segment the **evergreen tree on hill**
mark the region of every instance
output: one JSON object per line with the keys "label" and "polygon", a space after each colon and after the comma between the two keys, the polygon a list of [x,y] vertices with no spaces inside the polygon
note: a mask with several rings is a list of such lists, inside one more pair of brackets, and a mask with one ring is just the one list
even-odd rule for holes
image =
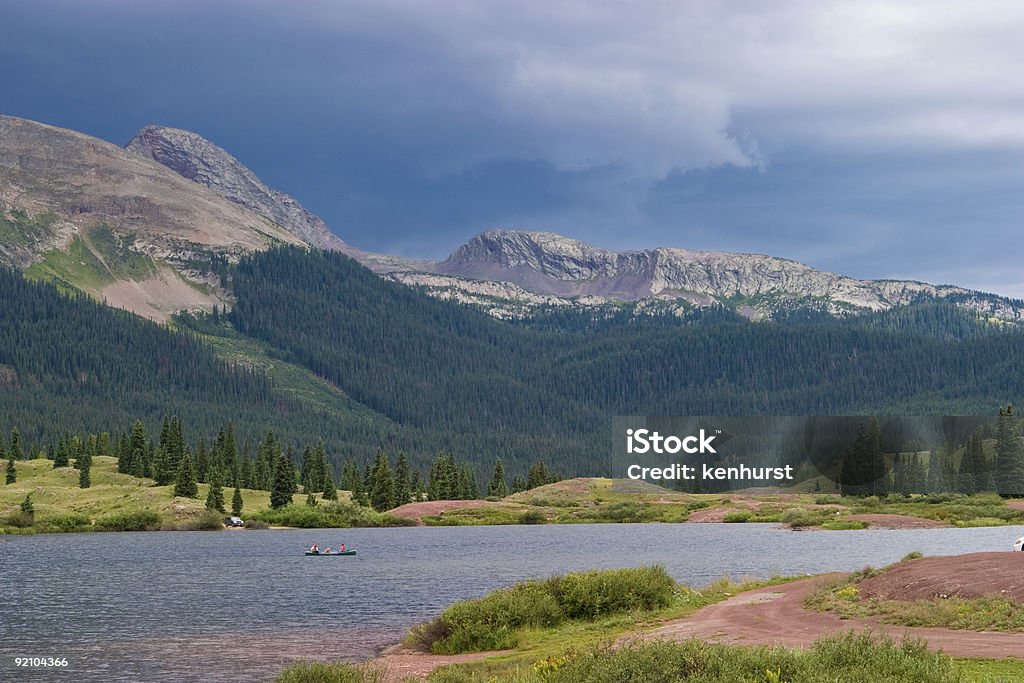
{"label": "evergreen tree on hill", "polygon": [[76,464],[79,470],[79,487],[83,489],[91,488],[91,473],[92,455],[86,454],[79,458]]}
{"label": "evergreen tree on hill", "polygon": [[409,463],[408,458],[404,451],[399,451],[395,467],[395,488],[396,492],[395,503],[395,507],[407,504],[412,501],[413,493],[413,489]]}
{"label": "evergreen tree on hill", "polygon": [[221,475],[219,470],[215,469],[212,475],[207,497],[205,503],[205,507],[210,510],[215,510],[224,514],[225,510],[223,488],[221,482]]}
{"label": "evergreen tree on hill", "polygon": [[22,449],[20,432],[17,427],[11,429],[10,445],[10,449],[9,453],[11,458],[15,460],[24,460],[24,454]]}
{"label": "evergreen tree on hill", "polygon": [[186,451],[179,464],[173,495],[176,497],[197,498],[198,494],[198,487],[195,472],[191,458]]}
{"label": "evergreen tree on hill", "polygon": [[5,483],[9,485],[17,482],[17,475],[13,453],[7,462],[6,469]]}
{"label": "evergreen tree on hill", "polygon": [[233,493],[231,515],[240,517],[243,509],[243,500],[241,490],[236,486]]}
{"label": "evergreen tree on hill", "polygon": [[381,512],[395,508],[395,487],[394,474],[388,457],[382,450],[378,450],[375,461],[372,478],[373,486],[370,496],[370,502],[374,509]]}
{"label": "evergreen tree on hill", "polygon": [[495,465],[491,480],[488,486],[488,497],[505,498],[508,494],[508,489],[506,485],[503,465],[502,461],[499,457],[495,462]]}
{"label": "evergreen tree on hill", "polygon": [[1004,409],[1000,409],[996,427],[996,490],[1001,496],[1008,497],[1024,495],[1024,449],[1016,416],[1013,405],[1009,405]]}
{"label": "evergreen tree on hill", "polygon": [[272,484],[270,501],[272,509],[278,509],[292,503],[292,498],[295,491],[295,483],[292,464],[288,455],[279,450],[274,470],[274,479]]}

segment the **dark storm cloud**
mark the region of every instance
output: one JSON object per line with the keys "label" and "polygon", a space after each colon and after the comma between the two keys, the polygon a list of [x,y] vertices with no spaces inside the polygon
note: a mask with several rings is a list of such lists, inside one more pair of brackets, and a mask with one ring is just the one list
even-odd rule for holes
{"label": "dark storm cloud", "polygon": [[678,3],[431,3],[391,0],[359,2],[0,2],[0,111],[85,131],[121,144],[148,122],[194,129],[232,152],[270,184],[295,195],[349,242],[364,248],[413,256],[441,256],[473,233],[494,225],[551,230],[615,248],[664,245],[774,253],[861,277],[917,277],[1024,295],[1024,278],[1019,274],[1024,91],[1012,69],[1021,59],[1022,9],[1012,2],[959,7],[929,3]]}

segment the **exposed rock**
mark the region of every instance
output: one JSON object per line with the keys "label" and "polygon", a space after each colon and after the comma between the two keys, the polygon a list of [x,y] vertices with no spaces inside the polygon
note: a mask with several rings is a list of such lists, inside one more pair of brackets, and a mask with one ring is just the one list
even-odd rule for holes
{"label": "exposed rock", "polygon": [[323,249],[350,252],[356,251],[330,231],[322,219],[306,210],[298,201],[289,195],[269,188],[253,172],[225,150],[194,132],[161,126],[150,125],[142,129],[125,147],[129,151],[162,164],[182,176],[210,189],[230,201],[245,207],[277,224],[306,243]]}
{"label": "exposed rock", "polygon": [[[868,311],[878,311],[925,300],[949,298],[977,312],[1004,320],[1021,321],[1024,314],[1023,302],[952,286],[893,280],[862,280],[817,270],[793,260],[762,255],[667,248],[619,252],[597,248],[580,241],[546,232],[491,230],[474,237],[444,261],[421,268],[452,278],[444,283],[418,282],[427,285],[436,295],[452,297],[451,291],[459,291],[463,300],[496,295],[483,286],[480,281],[501,282],[530,294],[552,297],[541,302],[530,302],[517,292],[510,292],[519,303],[554,305],[596,305],[657,299],[678,300],[697,308],[722,303],[748,317],[771,316],[782,310],[812,308],[838,315]],[[394,276],[406,282],[414,278]]]}

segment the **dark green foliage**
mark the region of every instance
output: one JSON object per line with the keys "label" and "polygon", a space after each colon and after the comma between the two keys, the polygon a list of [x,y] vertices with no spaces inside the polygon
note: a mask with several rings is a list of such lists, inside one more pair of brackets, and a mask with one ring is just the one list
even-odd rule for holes
{"label": "dark green foliage", "polygon": [[519,475],[513,477],[512,481],[511,494],[519,493],[527,490],[527,483],[525,478]]}
{"label": "dark green foliage", "polygon": [[1021,440],[1020,431],[1013,406],[1009,405],[1004,409],[1000,409],[996,427],[996,491],[1003,496],[1024,496],[1024,445]]}
{"label": "dark green foliage", "polygon": [[982,434],[979,430],[971,436],[965,448],[957,476],[957,492],[970,494],[990,491],[994,490],[994,478],[991,465],[985,457]]}
{"label": "dark green foliage", "polygon": [[14,456],[12,455],[7,463],[5,471],[5,483],[9,485],[10,484],[16,483],[17,475]]}
{"label": "dark green foliage", "polygon": [[97,518],[94,526],[95,531],[153,531],[161,528],[161,518],[156,512],[144,510],[143,511],[127,512]]}
{"label": "dark green foliage", "polygon": [[[790,683],[963,683],[966,679],[957,672],[951,658],[928,650],[926,642],[910,639],[897,643],[887,637],[865,632],[848,632],[819,639],[807,650],[718,644],[694,639],[681,642],[652,641],[615,649],[602,647],[580,653],[570,653],[546,675],[537,674],[522,679],[523,683],[675,683],[721,683],[782,681]],[[439,676],[437,683],[468,683],[480,680],[471,677],[461,678],[457,675],[449,677]]]}
{"label": "dark green foliage", "polygon": [[29,516],[34,515],[34,506],[31,500],[31,493],[25,498],[20,505],[20,509],[22,513]]}
{"label": "dark green foliage", "polygon": [[479,491],[474,472],[468,465],[458,463],[454,456],[449,453],[442,453],[432,463],[429,475],[428,488],[428,495],[431,500],[466,500],[479,498]]}
{"label": "dark green foliage", "polygon": [[457,603],[445,610],[437,620],[413,630],[412,636],[437,653],[449,654],[514,647],[516,642],[516,630],[527,627],[548,628],[556,626],[566,620],[592,620],[600,617],[636,610],[649,610],[667,606],[673,598],[676,583],[661,566],[573,573],[541,581],[535,580],[519,583],[512,587],[495,591],[481,598]]}
{"label": "dark green foliage", "polygon": [[294,471],[294,465],[290,456],[290,451],[286,453],[278,449],[277,458],[275,462],[270,504],[274,510],[289,505],[296,490]]}
{"label": "dark green foliage", "polygon": [[[21,444],[21,435],[19,430],[17,427],[13,427],[11,431],[9,456],[15,460],[24,460],[24,455]],[[7,296],[7,292],[5,290],[5,296]],[[2,273],[2,269],[0,269],[0,273]]]}
{"label": "dark green foliage", "polygon": [[248,521],[261,521],[270,524],[304,528],[390,527],[395,526],[414,526],[416,521],[376,512],[368,507],[339,502],[333,502],[314,506],[302,505],[288,505],[268,510],[262,510],[252,515]]}
{"label": "dark green foliage", "polygon": [[388,456],[382,451],[378,450],[372,472],[370,496],[370,503],[375,510],[382,512],[394,508],[396,491],[394,475]]}
{"label": "dark green foliage", "polygon": [[79,487],[83,489],[91,488],[91,473],[92,457],[89,455],[85,455],[76,460],[76,465],[79,470]]}
{"label": "dark green foliage", "polygon": [[412,502],[413,494],[413,484],[409,461],[407,456],[404,451],[400,451],[396,461],[394,474],[395,486],[395,507],[407,504]]}
{"label": "dark green foliage", "polygon": [[322,496],[323,500],[328,501],[334,501],[338,500],[337,491],[334,481],[334,476],[332,468],[328,464],[328,470],[326,475],[324,488]]}
{"label": "dark green foliage", "polygon": [[[173,494],[176,497],[196,498],[198,495],[198,487],[194,468],[192,464],[191,456],[186,452],[182,457],[177,472]],[[221,506],[223,506],[223,500],[221,496]]]}
{"label": "dark green foliage", "polygon": [[306,505],[310,507],[314,507],[318,504],[316,499],[312,493],[307,495],[306,501]]}
{"label": "dark green foliage", "polygon": [[69,455],[70,446],[68,442],[69,438],[66,434],[61,438],[54,455],[54,468],[67,467],[70,463],[70,453]]}
{"label": "dark green foliage", "polygon": [[226,512],[220,471],[214,469],[205,503],[206,510],[214,510],[222,513]]}
{"label": "dark green foliage", "polygon": [[233,493],[231,507],[231,514],[234,516],[241,516],[243,509],[243,497],[240,489],[236,486]]}
{"label": "dark green foliage", "polygon": [[548,469],[547,465],[542,461],[538,460],[530,467],[526,481],[526,490],[531,489],[557,482],[561,479]]}
{"label": "dark green foliage", "polygon": [[488,496],[493,497],[502,498],[508,496],[508,491],[505,479],[504,467],[500,458],[495,461],[494,471],[491,480],[488,486]]}

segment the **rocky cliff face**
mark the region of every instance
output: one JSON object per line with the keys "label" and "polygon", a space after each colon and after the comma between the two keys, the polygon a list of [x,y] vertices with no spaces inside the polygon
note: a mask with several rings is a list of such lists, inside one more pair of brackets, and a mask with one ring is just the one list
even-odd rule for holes
{"label": "rocky cliff face", "polygon": [[[440,295],[468,300],[489,295],[488,288],[472,282],[506,282],[530,294],[554,297],[543,302],[592,305],[652,299],[674,300],[693,306],[724,304],[749,317],[769,317],[781,310],[809,307],[837,314],[864,311],[876,311],[929,299],[950,298],[971,309],[1006,320],[1022,320],[1022,303],[953,286],[937,286],[914,281],[862,280],[817,270],[792,260],[761,255],[665,248],[620,252],[599,249],[582,242],[547,232],[492,230],[480,234],[456,250],[447,260],[430,266],[431,272],[451,278],[434,284]],[[462,298],[452,293],[462,290]]]}
{"label": "rocky cliff face", "polygon": [[194,132],[160,126],[150,125],[142,129],[125,147],[128,151],[157,162],[186,178],[212,190],[219,195],[264,217],[283,228],[308,244],[324,249],[351,252],[356,251],[331,232],[321,218],[309,212],[294,197],[269,188],[253,172],[225,150]]}

